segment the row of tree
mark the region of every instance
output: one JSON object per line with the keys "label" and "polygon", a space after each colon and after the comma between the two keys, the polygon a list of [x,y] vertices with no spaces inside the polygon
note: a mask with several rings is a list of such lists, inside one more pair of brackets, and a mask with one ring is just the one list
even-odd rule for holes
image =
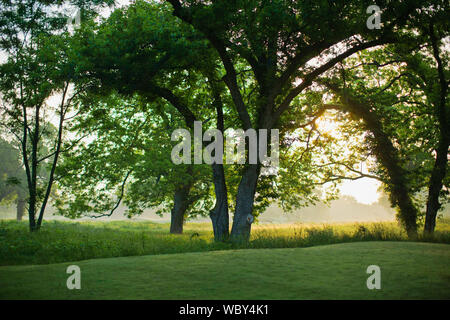
{"label": "row of tree", "polygon": [[[425,231],[433,232],[438,211],[448,198],[448,151],[450,142],[448,92],[448,50],[444,45],[448,38],[448,1],[380,1],[382,28],[371,30],[366,26],[368,1],[212,1],[136,1],[128,7],[113,10],[108,19],[100,19],[94,14],[100,5],[110,5],[109,1],[71,1],[81,9],[82,25],[71,34],[60,10],[61,1],[1,1],[0,28],[0,48],[7,53],[7,61],[0,66],[0,87],[5,139],[19,141],[24,179],[31,232],[40,228],[47,203],[51,195],[60,214],[74,218],[84,215],[98,217],[111,215],[123,201],[129,216],[141,214],[145,208],[158,208],[159,213],[171,212],[171,233],[181,233],[186,218],[199,215],[210,215],[216,240],[245,241],[249,239],[253,221],[273,201],[288,210],[336,198],[338,181],[368,177],[381,180],[410,238],[417,236],[420,213],[425,210]],[[177,128],[193,129],[195,121],[202,121],[204,129],[278,129],[280,133],[280,167],[277,175],[265,175],[263,163],[241,165],[175,165],[169,160],[174,143],[170,135]],[[341,142],[337,137],[320,130],[316,122],[326,115],[339,123]],[[357,169],[357,163],[375,158],[367,173]],[[48,105],[49,97],[61,97],[57,106]],[[229,224],[230,211],[233,215],[231,231]]]}

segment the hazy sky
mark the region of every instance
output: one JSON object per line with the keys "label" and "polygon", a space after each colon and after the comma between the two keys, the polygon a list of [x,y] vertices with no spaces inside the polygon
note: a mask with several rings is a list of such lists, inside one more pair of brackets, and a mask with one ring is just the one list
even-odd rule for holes
{"label": "hazy sky", "polygon": [[380,185],[380,182],[374,179],[366,178],[362,178],[354,181],[344,181],[340,189],[342,195],[346,195],[354,197],[358,202],[365,204],[371,204],[377,202],[380,195],[377,191]]}

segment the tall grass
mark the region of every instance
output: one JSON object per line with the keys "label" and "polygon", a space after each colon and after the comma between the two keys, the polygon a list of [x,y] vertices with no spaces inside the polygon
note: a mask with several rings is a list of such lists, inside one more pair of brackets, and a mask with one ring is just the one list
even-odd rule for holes
{"label": "tall grass", "polygon": [[[290,248],[359,241],[408,241],[405,232],[394,222],[354,224],[322,224],[262,225],[253,227],[251,239],[245,244],[218,243],[214,242],[211,227],[206,223],[186,223],[184,235],[169,235],[169,225],[149,222],[114,221],[110,222],[75,222],[45,221],[40,232],[29,233],[27,223],[10,220],[0,220],[0,265],[37,264],[44,264],[98,258],[163,254],[249,248]],[[450,221],[439,221],[434,237],[419,237],[419,241],[450,243]]]}

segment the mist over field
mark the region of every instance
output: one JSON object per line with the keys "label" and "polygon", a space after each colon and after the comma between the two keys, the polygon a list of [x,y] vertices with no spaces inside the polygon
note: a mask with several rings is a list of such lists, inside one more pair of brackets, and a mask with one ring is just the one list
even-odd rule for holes
{"label": "mist over field", "polygon": [[[258,218],[258,223],[263,224],[315,223],[363,222],[395,221],[395,210],[390,206],[386,195],[383,195],[378,201],[371,204],[360,203],[353,196],[344,196],[337,200],[333,201],[328,205],[322,203],[290,212],[284,212],[278,205],[272,205],[262,214]],[[95,221],[129,220],[134,221],[151,221],[165,223],[170,222],[170,214],[168,213],[161,217],[154,213],[156,210],[146,209],[143,214],[129,219],[124,214],[126,207],[120,206],[111,217],[93,218],[84,217],[72,221],[84,221],[88,220]],[[16,217],[15,206],[0,206],[0,219],[13,219]],[[45,220],[63,220],[70,221],[70,219],[52,214],[56,211],[50,206]],[[210,222],[210,217],[199,217],[197,218],[188,220],[187,222]],[[441,216],[450,217],[450,207],[448,206],[441,212]]]}

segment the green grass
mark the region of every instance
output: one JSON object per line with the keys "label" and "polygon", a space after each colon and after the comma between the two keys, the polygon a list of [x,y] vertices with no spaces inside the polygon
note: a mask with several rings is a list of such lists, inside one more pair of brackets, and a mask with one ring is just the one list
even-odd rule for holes
{"label": "green grass", "polygon": [[[361,242],[301,248],[245,250],[232,250],[196,253],[186,253],[166,255],[155,255],[88,260],[72,263],[23,266],[0,266],[0,299],[7,299],[450,299],[450,246],[446,244],[407,242],[386,242]],[[67,290],[66,285],[66,267],[76,263],[81,269],[81,290]],[[368,290],[366,286],[366,268],[373,264],[381,267],[381,290]]]}
{"label": "green grass", "polygon": [[[323,225],[317,224],[267,225],[253,226],[251,240],[248,244],[234,245],[227,243],[214,243],[210,223],[186,223],[184,235],[169,235],[169,225],[149,222],[116,221],[110,222],[69,222],[45,221],[40,232],[34,233],[28,233],[27,221],[21,222],[10,220],[0,220],[0,265],[48,264],[69,261],[76,261],[97,258],[167,254],[191,252],[201,252],[236,249],[287,248],[293,248],[360,241],[407,241],[406,234],[395,222],[355,224],[339,224]],[[436,235],[432,238],[422,238],[418,240],[433,242],[450,243],[450,223],[446,221],[438,221]],[[199,233],[199,237],[190,237],[195,232]]]}

